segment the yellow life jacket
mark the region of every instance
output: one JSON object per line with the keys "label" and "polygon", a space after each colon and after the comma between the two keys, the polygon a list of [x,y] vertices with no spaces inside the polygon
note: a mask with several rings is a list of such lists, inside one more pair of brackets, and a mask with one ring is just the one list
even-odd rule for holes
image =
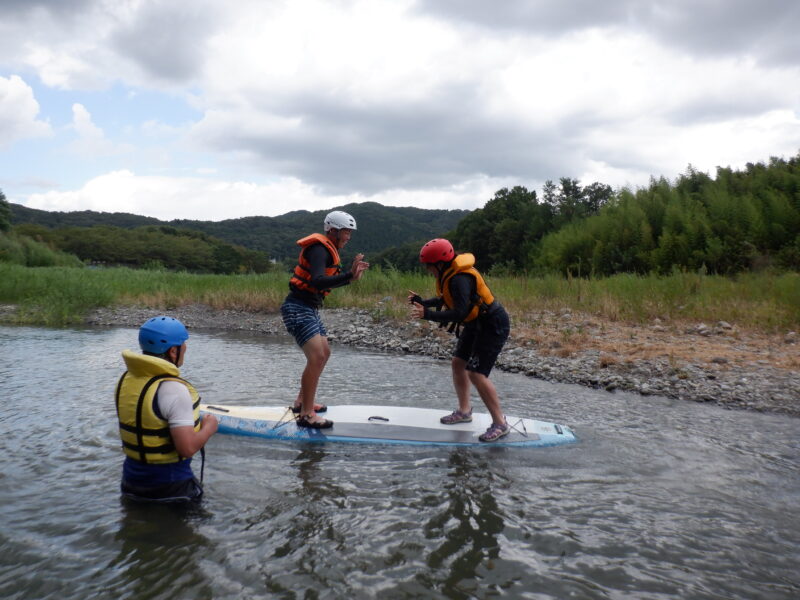
{"label": "yellow life jacket", "polygon": [[305,249],[313,244],[320,243],[327,249],[332,259],[333,267],[325,267],[325,276],[332,276],[341,273],[341,266],[338,250],[328,237],[318,233],[314,233],[301,239],[296,242],[301,248],[298,259],[298,263],[294,270],[289,283],[296,288],[302,290],[325,297],[330,293],[331,289],[319,290],[311,285],[311,275],[310,270],[311,266],[304,256]]}
{"label": "yellow life jacket", "polygon": [[195,388],[188,382],[180,377],[178,368],[166,360],[125,350],[122,355],[128,369],[121,377],[117,386],[115,395],[119,424],[119,431],[124,451],[127,456],[143,463],[152,464],[176,463],[188,457],[181,457],[177,452],[170,434],[169,423],[155,413],[153,405],[158,385],[164,381],[178,381],[187,386],[193,402],[195,432],[200,430],[200,417],[199,413],[200,397]]}
{"label": "yellow life jacket", "polygon": [[471,310],[462,322],[469,322],[477,318],[482,308],[490,306],[494,301],[494,297],[480,273],[474,268],[475,258],[472,253],[463,253],[456,256],[448,267],[436,281],[436,291],[438,296],[442,298],[447,309],[452,309],[454,304],[450,290],[449,283],[453,276],[460,273],[467,273],[476,279],[476,296],[473,300]]}

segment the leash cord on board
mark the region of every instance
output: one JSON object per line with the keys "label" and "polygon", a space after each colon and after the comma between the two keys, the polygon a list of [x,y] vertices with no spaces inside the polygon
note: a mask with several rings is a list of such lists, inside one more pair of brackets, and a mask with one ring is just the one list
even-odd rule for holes
{"label": "leash cord on board", "polygon": [[[519,418],[517,422],[513,424],[509,423],[510,428],[512,429],[524,437],[528,437],[527,429],[525,427],[523,419]],[[522,432],[516,426],[521,424],[522,428]]]}
{"label": "leash cord on board", "polygon": [[271,429],[274,430],[287,424],[300,418],[292,415],[292,418],[287,420],[286,418],[292,411],[291,407],[287,407],[284,413]]}

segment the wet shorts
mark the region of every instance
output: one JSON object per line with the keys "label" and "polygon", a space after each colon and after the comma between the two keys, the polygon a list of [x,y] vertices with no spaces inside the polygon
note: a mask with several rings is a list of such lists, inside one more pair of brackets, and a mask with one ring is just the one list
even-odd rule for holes
{"label": "wet shorts", "polygon": [[280,309],[284,324],[288,332],[294,337],[297,344],[301,347],[309,340],[317,334],[327,338],[327,332],[321,320],[318,310],[292,298],[287,298],[284,302]]}
{"label": "wet shorts", "polygon": [[474,324],[467,324],[462,329],[453,356],[465,360],[467,363],[466,370],[480,373],[488,377],[510,333],[510,324],[508,315],[504,308],[498,304],[491,313],[478,318]]}
{"label": "wet shorts", "polygon": [[202,485],[195,477],[186,480],[145,487],[129,483],[123,478],[121,485],[121,492],[123,497],[133,500],[143,502],[175,503],[186,502],[199,502],[203,494]]}

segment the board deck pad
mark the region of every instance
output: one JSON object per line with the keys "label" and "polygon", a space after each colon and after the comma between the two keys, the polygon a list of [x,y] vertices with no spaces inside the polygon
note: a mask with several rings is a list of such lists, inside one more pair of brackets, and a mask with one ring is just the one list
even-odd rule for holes
{"label": "board deck pad", "polygon": [[219,420],[219,432],[281,440],[332,442],[362,442],[431,445],[468,446],[472,445],[538,447],[572,443],[578,440],[568,426],[531,419],[506,416],[511,432],[496,442],[488,443],[480,442],[478,436],[486,431],[491,423],[490,414],[474,412],[472,423],[445,425],[439,422],[449,411],[411,407],[364,405],[347,405],[329,406],[328,411],[320,415],[333,421],[333,427],[326,429],[298,427],[295,422],[295,416],[287,406],[243,406],[215,404],[201,406],[201,413],[215,415]]}

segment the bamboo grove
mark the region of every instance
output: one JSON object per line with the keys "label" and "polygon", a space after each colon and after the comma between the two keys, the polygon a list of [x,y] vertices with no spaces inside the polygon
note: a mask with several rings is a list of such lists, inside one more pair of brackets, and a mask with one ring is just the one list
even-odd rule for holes
{"label": "bamboo grove", "polygon": [[[561,178],[559,186],[548,180],[541,197],[521,186],[499,190],[485,206],[463,218],[449,236],[459,250],[475,253],[478,267],[494,274],[559,274],[571,276],[607,276],[619,273],[662,274],[685,270],[715,274],[731,274],[770,267],[782,270],[800,270],[800,154],[788,160],[773,158],[767,163],[749,164],[743,169],[718,168],[714,178],[691,167],[674,182],[654,177],[646,188],[614,190],[598,182],[583,188],[575,179]],[[375,261],[402,269],[415,268],[418,243],[384,251]]]}

